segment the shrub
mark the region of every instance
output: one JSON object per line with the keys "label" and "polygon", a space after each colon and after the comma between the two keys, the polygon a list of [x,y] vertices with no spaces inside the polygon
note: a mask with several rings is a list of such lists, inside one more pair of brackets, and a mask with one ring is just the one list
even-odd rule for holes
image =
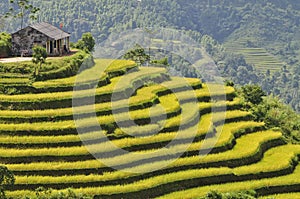
{"label": "shrub", "polygon": [[264,92],[259,85],[246,85],[241,88],[242,96],[245,100],[247,102],[249,102],[253,104],[260,104],[263,100],[263,96],[265,96],[265,94]]}
{"label": "shrub", "polygon": [[34,76],[37,76],[41,67],[44,62],[45,64],[45,61],[47,57],[47,53],[46,49],[40,46],[34,46],[33,51],[33,57],[32,61],[37,65],[35,68],[34,72]]}
{"label": "shrub", "polygon": [[41,72],[36,76],[36,80],[42,81],[51,79],[55,79],[68,77],[73,76],[77,74],[80,68],[82,69],[86,69],[94,65],[94,61],[92,55],[86,53],[82,51],[81,51],[70,57],[67,57],[63,59],[63,66],[55,70],[53,70],[45,72]]}
{"label": "shrub", "polygon": [[1,33],[0,34],[0,57],[8,57],[11,53],[11,38],[10,34],[3,32]]}
{"label": "shrub", "polygon": [[272,96],[268,96],[258,105],[251,108],[251,110],[255,116],[256,120],[265,122],[267,127],[270,128],[276,128],[281,130],[286,138],[291,142],[294,143],[299,143],[300,141],[300,135],[299,131],[300,127],[300,118],[299,114],[298,114],[292,110],[292,108],[287,105],[283,104],[278,98]]}
{"label": "shrub", "polygon": [[35,66],[34,65],[32,62],[20,62],[18,63],[0,63],[0,72],[7,73],[12,73],[27,74],[31,74],[33,71]]}
{"label": "shrub", "polygon": [[132,60],[136,62],[137,64],[142,65],[146,62],[150,60],[150,56],[146,54],[144,48],[142,47],[138,44],[136,44],[133,49],[132,49],[125,53],[124,58],[128,60]]}
{"label": "shrub", "polygon": [[75,45],[75,47],[81,50],[83,50],[87,52],[92,52],[94,51],[95,41],[91,33],[89,32],[83,34],[81,39],[79,40],[78,41]]}
{"label": "shrub", "polygon": [[226,80],[225,82],[225,86],[229,86],[233,87],[234,86],[234,82],[230,80]]}

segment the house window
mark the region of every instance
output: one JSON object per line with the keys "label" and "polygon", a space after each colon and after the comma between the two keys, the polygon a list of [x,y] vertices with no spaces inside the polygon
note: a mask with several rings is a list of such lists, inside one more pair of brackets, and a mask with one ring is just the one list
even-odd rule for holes
{"label": "house window", "polygon": [[57,45],[56,44],[57,41],[54,41],[54,47],[55,49]]}

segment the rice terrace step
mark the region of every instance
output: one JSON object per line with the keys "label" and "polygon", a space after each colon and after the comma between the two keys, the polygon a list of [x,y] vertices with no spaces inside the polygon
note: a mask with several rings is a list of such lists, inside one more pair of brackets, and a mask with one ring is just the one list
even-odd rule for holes
{"label": "rice terrace step", "polygon": [[[81,116],[81,123],[85,133],[79,136],[73,118],[72,97],[74,92],[71,88],[77,76],[33,82],[31,86],[35,88],[35,93],[25,93],[14,95],[0,94],[1,103],[0,120],[0,162],[15,174],[15,185],[7,188],[7,197],[19,198],[25,195],[34,197],[36,188],[41,187],[62,190],[72,187],[75,192],[91,195],[99,198],[179,198],[204,196],[209,190],[219,190],[223,192],[240,191],[251,189],[255,190],[262,196],[276,194],[281,198],[286,195],[278,190],[284,189],[290,197],[295,193],[288,193],[300,190],[298,158],[300,154],[299,146],[286,143],[281,132],[266,129],[264,122],[255,122],[250,112],[241,110],[241,101],[233,87],[215,84],[203,83],[197,79],[176,77],[169,76],[163,68],[139,67],[133,62],[124,60],[117,60],[99,77],[106,82],[100,85],[94,80],[84,80],[79,83],[96,86],[96,104],[92,109],[89,104],[77,107],[77,116]],[[192,138],[192,142],[183,154],[179,154],[179,158],[166,167],[146,173],[131,173],[122,170],[128,168],[139,170],[152,168],[160,165],[177,154]],[[2,84],[17,84],[27,77],[15,74],[3,75]],[[109,140],[97,137],[97,127],[89,121],[95,111],[98,123]],[[86,74],[93,73],[110,61],[97,59],[94,66],[81,72]],[[121,155],[113,148],[109,147],[108,142],[112,142],[117,147],[134,153],[145,154],[139,158],[135,158],[131,153]],[[171,151],[168,155],[151,153],[175,140]],[[121,170],[115,170],[98,161],[92,154],[104,155],[113,166]],[[92,87],[87,86],[76,92],[80,93],[78,99],[87,98]],[[127,83],[117,90],[113,89],[120,79],[125,77]],[[110,102],[112,92],[119,92],[121,97]],[[125,90],[136,90],[133,95],[126,96]],[[209,151],[205,157],[198,156]],[[226,95],[226,101],[222,100],[222,95]],[[140,82],[144,82],[142,87],[137,86]],[[188,109],[190,114],[183,115]],[[184,80],[188,85],[184,84],[179,80]],[[271,164],[279,159],[278,164]],[[196,128],[196,134],[192,133]]]}

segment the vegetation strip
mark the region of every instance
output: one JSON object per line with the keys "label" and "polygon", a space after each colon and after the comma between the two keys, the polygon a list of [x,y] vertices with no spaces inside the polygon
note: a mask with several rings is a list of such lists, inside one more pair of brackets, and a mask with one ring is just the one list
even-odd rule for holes
{"label": "vegetation strip", "polygon": [[[128,104],[132,110],[135,106],[140,107],[146,106],[146,104],[155,100],[158,96],[161,97],[170,94],[165,88],[159,85],[150,85],[152,86],[143,87],[137,91],[137,95],[131,97],[129,101],[127,99],[121,100],[114,102],[109,102],[105,103],[95,104],[95,109],[97,115],[104,115],[112,112],[113,107],[115,112],[119,112],[128,107]],[[40,118],[41,120],[45,119],[46,120],[50,118],[53,119],[59,118],[58,119],[62,118],[64,119],[71,118],[73,114],[73,107],[56,109],[36,110],[27,110],[23,111],[15,110],[4,110],[0,111],[0,117],[2,120],[9,121],[9,119],[15,120],[20,118],[25,120],[27,118],[34,120],[33,118]],[[166,86],[170,84],[170,88],[179,92],[185,91],[186,85],[178,84],[179,83],[171,84],[174,80],[169,82],[165,82]],[[91,106],[82,106],[81,108],[77,108],[78,112],[83,115],[95,110],[94,109],[91,110]],[[147,95],[143,94],[147,91]],[[190,82],[192,85],[193,83],[191,80]]]}
{"label": "vegetation strip", "polygon": [[[177,183],[186,179],[186,180],[190,180],[192,176],[192,178],[198,178],[196,177],[204,178],[202,177],[213,175],[204,170],[203,172],[196,172],[192,170],[193,171],[183,171],[176,173],[168,174],[151,178],[130,184],[115,186],[111,186],[95,188],[93,194],[110,195],[114,195],[114,193],[122,192],[122,194],[124,194],[128,192],[135,192],[140,191],[144,189],[143,187],[147,184],[147,190],[151,187],[155,187],[160,184],[169,184],[173,182],[177,182]],[[263,143],[267,140],[264,139],[275,139],[281,136],[281,134],[277,134],[277,135],[272,132],[268,133],[265,133],[260,139],[256,140],[259,143]],[[242,145],[245,140],[246,142],[254,138],[257,138],[257,135],[253,134],[250,134],[250,135],[242,137],[240,140]],[[219,168],[215,168],[217,169],[210,169],[215,171],[212,173],[216,172],[219,174],[220,170]],[[216,158],[218,154],[215,154],[210,156],[216,156]],[[259,148],[259,144],[255,147]],[[209,159],[211,158],[215,159],[214,157],[210,157]],[[166,189],[161,188],[165,191]],[[190,175],[186,174],[189,173]],[[221,156],[223,155],[222,153]],[[205,156],[204,159],[206,158]],[[181,173],[182,175],[179,174]],[[160,182],[162,183],[157,183]]]}
{"label": "vegetation strip", "polygon": [[[218,190],[221,192],[230,192],[248,190],[261,190],[267,187],[267,189],[271,189],[272,187],[277,188],[271,191],[275,194],[282,190],[285,192],[289,192],[289,188],[289,187],[295,185],[295,188],[290,187],[299,191],[300,184],[299,179],[300,181],[300,165],[298,165],[292,174],[271,178],[262,179],[258,180],[254,180],[241,182],[231,183],[227,183],[216,185],[207,186],[198,188],[188,189],[183,191],[179,191],[159,197],[160,199],[167,198],[180,198],[188,196],[190,198],[203,196],[211,190]],[[263,194],[263,190],[260,194],[267,195],[271,194]],[[290,191],[293,192],[293,190]]]}
{"label": "vegetation strip", "polygon": [[[16,152],[17,152],[17,154],[23,154],[27,153],[33,155],[31,156],[35,156],[32,154],[36,154],[36,152],[41,153],[41,151],[48,152],[46,151],[51,151],[54,153],[51,155],[57,154],[59,157],[62,151],[73,151],[71,152],[79,151],[77,152],[82,151],[80,154],[85,151],[84,155],[85,153],[86,155],[86,150],[83,150],[83,147],[71,147],[69,148],[59,148],[55,149],[53,148],[45,149],[47,148],[41,149],[33,149],[21,150],[11,149]],[[213,115],[212,115],[214,121],[217,121],[223,119],[227,117],[229,118],[233,117],[232,118],[240,117],[239,113],[240,114],[248,114],[244,112],[240,112],[232,111],[231,112],[227,112],[226,116],[221,113],[215,115],[217,116],[213,117]],[[165,137],[169,135],[167,134],[159,134],[154,137],[137,138],[133,138],[133,143],[137,144],[137,140],[140,140],[145,143],[149,143],[149,140],[154,140],[155,142],[158,140],[162,139],[162,137]],[[189,135],[189,129],[185,129],[184,131],[188,132],[184,134],[188,139]],[[120,140],[121,142],[128,143],[128,140],[124,139],[125,140]],[[99,144],[95,144],[95,148],[99,148]],[[174,136],[176,136],[177,132],[173,132]],[[171,140],[174,137],[171,137],[167,138]],[[208,118],[209,120],[211,116],[209,115],[208,114]],[[11,158],[12,153],[9,153],[9,154]],[[17,155],[16,157],[22,157],[22,155],[21,156]],[[4,158],[5,157],[3,153],[2,158]],[[103,144],[105,145],[105,143],[100,143],[100,145]],[[57,152],[60,152],[58,155]],[[10,149],[6,149],[4,150],[8,150]],[[184,138],[183,136],[181,139]],[[32,152],[37,151],[34,153]],[[206,132],[208,131],[203,131]]]}
{"label": "vegetation strip", "polygon": [[[64,171],[61,173],[67,172],[68,169],[75,170],[81,169],[85,170],[89,170],[90,169],[95,168],[99,171],[101,171],[103,167],[103,173],[106,170],[105,165],[100,164],[95,160],[89,160],[91,161],[76,162],[72,163],[60,162],[52,162],[51,165],[55,166],[51,169],[53,169],[50,173],[61,169]],[[199,162],[198,154],[202,147],[204,148],[201,150],[205,150],[205,147],[203,147],[203,142],[198,142],[200,143],[195,143],[191,145],[187,151],[186,157],[190,157],[190,158],[181,159],[187,161],[186,165],[189,167],[193,165],[198,167],[202,166],[201,165],[205,167],[209,166],[213,166],[214,167],[219,165],[215,164],[205,164],[205,162],[201,161]],[[29,171],[32,170],[40,173],[44,173],[40,169],[44,167],[48,163],[41,163],[35,162],[37,163],[25,164],[21,164],[9,165],[7,166],[15,172],[18,172]],[[228,131],[230,128],[227,130],[224,129],[225,134],[234,133],[235,133],[237,137],[239,133],[239,131],[237,131],[238,127],[242,128],[246,128],[247,125],[242,124],[240,125],[231,125],[237,128],[235,130],[231,128],[231,131],[235,131],[237,132],[232,132]],[[215,148],[225,146],[225,152],[227,148],[226,144],[221,142],[216,144]],[[127,159],[127,162],[126,160],[121,163],[125,165],[127,164],[131,164],[135,161],[133,160]],[[179,165],[180,167],[184,167],[185,165],[180,160]],[[111,158],[113,162],[114,160],[115,159],[120,159],[120,157],[113,157],[115,158]],[[248,126],[253,126],[253,124],[249,123]],[[189,156],[193,156],[196,155],[194,158]],[[192,153],[194,150],[196,154]],[[252,133],[250,130],[248,133]],[[222,150],[218,151],[222,153]],[[47,170],[47,167],[43,168]],[[231,141],[227,142],[231,143]],[[148,153],[150,152],[152,151],[148,151]],[[153,161],[149,162],[153,163]],[[245,132],[242,133],[245,134]],[[211,150],[214,151],[214,149]]]}

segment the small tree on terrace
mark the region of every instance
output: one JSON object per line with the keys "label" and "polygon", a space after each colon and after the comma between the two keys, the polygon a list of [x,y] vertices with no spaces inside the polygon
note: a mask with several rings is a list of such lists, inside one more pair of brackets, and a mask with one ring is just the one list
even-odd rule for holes
{"label": "small tree on terrace", "polygon": [[145,63],[145,62],[150,60],[150,56],[146,54],[144,48],[143,48],[138,44],[136,44],[134,48],[126,53],[124,56],[125,59],[133,60],[134,61],[138,64],[141,65]]}
{"label": "small tree on terrace", "polygon": [[40,46],[35,46],[33,49],[33,58],[32,60],[34,64],[35,62],[36,66],[34,72],[34,76],[36,77],[39,73],[39,71],[43,63],[45,63],[47,57],[47,53],[46,49]]}
{"label": "small tree on terrace", "polygon": [[0,34],[0,57],[8,57],[10,55],[11,49],[11,35],[7,33],[3,32],[1,33]]}
{"label": "small tree on terrace", "polygon": [[263,96],[267,95],[264,92],[259,85],[246,85],[241,88],[242,95],[247,103],[248,102],[249,102],[253,104],[260,104],[263,100]]}
{"label": "small tree on terrace", "polygon": [[94,51],[95,41],[91,33],[89,32],[83,34],[81,39],[79,40],[78,41],[75,46],[79,49],[84,50],[88,52],[92,52]]}

